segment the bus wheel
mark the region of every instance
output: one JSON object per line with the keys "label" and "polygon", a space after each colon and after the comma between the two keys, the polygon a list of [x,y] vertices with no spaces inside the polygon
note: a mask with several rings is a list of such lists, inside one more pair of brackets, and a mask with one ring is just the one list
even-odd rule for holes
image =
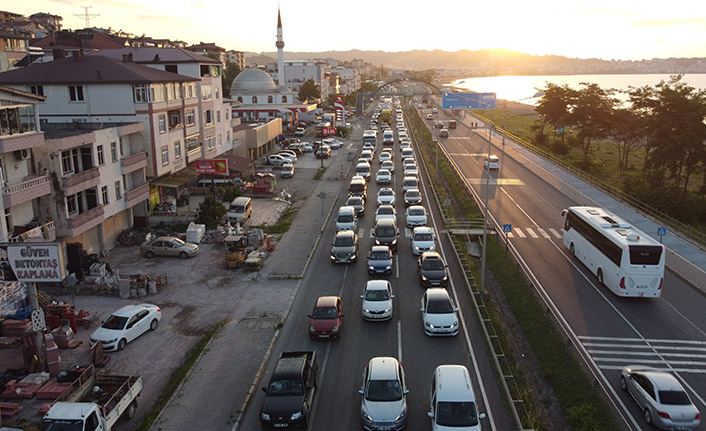
{"label": "bus wheel", "polygon": [[571,243],[570,246],[570,252],[572,257],[575,258],[575,248],[573,243]]}
{"label": "bus wheel", "polygon": [[602,269],[599,268],[597,272],[597,275],[598,281],[600,285],[604,285],[604,279]]}

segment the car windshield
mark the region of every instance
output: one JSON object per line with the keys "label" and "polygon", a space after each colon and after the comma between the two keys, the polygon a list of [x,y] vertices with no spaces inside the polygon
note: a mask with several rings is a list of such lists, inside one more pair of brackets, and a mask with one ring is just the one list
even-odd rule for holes
{"label": "car windshield", "polygon": [[389,290],[385,289],[371,289],[365,291],[364,299],[367,301],[385,301],[390,299],[390,295]]}
{"label": "car windshield", "polygon": [[334,241],[334,246],[342,247],[345,246],[353,246],[354,244],[354,240],[352,236],[336,236],[335,240]]}
{"label": "car windshield", "polygon": [[414,208],[409,210],[409,215],[418,216],[424,215],[425,213],[426,212],[422,209],[414,209]]}
{"label": "car windshield", "polygon": [[267,392],[268,395],[299,395],[303,394],[303,387],[302,382],[298,380],[287,379],[284,379],[271,382]]}
{"label": "car windshield", "polygon": [[84,424],[84,420],[80,419],[45,419],[42,424],[42,431],[82,431]]}
{"label": "car windshield", "polygon": [[391,190],[380,190],[379,195],[382,196],[392,196],[394,192]]}
{"label": "car windshield", "polygon": [[112,315],[103,323],[102,327],[106,329],[117,330],[123,329],[128,321],[128,317]]}
{"label": "car windshield", "polygon": [[381,215],[387,215],[394,214],[394,210],[393,208],[381,207],[378,210],[378,214]]}
{"label": "car windshield", "polygon": [[402,389],[399,381],[395,380],[370,380],[367,385],[366,398],[369,401],[397,401],[402,399]]}
{"label": "car windshield", "polygon": [[316,307],[312,315],[313,319],[334,319],[338,318],[338,313],[336,307]]}
{"label": "car windshield", "polygon": [[445,299],[432,299],[428,301],[426,313],[430,314],[443,314],[452,313],[453,309],[452,305],[449,300]]}
{"label": "car windshield", "polygon": [[376,233],[377,236],[386,237],[393,236],[395,235],[395,231],[393,227],[378,227]]}
{"label": "car windshield", "polygon": [[389,251],[385,250],[381,251],[372,251],[370,254],[370,259],[373,260],[388,260],[390,259],[390,255]]}
{"label": "car windshield", "polygon": [[452,427],[468,427],[478,425],[478,418],[474,402],[443,402],[441,401],[437,403],[436,422],[438,425]]}
{"label": "car windshield", "polygon": [[684,391],[674,390],[668,391],[659,391],[659,398],[662,404],[669,405],[690,405],[691,402],[688,396]]}
{"label": "car windshield", "polygon": [[176,247],[185,245],[185,242],[178,238],[173,238],[171,241]]}
{"label": "car windshield", "polygon": [[415,234],[413,240],[416,241],[431,241],[433,238],[431,233],[417,233],[419,234]]}
{"label": "car windshield", "polygon": [[354,220],[354,216],[351,214],[346,214],[342,215],[339,215],[338,220],[340,222],[353,222]]}
{"label": "car windshield", "polygon": [[440,270],[444,269],[444,264],[442,260],[441,259],[437,259],[431,258],[433,259],[426,258],[428,259],[424,259],[422,265],[422,269],[431,270]]}
{"label": "car windshield", "polygon": [[405,181],[403,184],[403,186],[411,187],[415,187],[417,186],[417,182],[415,181]]}
{"label": "car windshield", "polygon": [[417,191],[411,190],[407,192],[407,197],[413,197],[415,198],[420,196],[420,193]]}
{"label": "car windshield", "polygon": [[362,199],[360,198],[352,198],[347,201],[347,205],[352,206],[362,206]]}

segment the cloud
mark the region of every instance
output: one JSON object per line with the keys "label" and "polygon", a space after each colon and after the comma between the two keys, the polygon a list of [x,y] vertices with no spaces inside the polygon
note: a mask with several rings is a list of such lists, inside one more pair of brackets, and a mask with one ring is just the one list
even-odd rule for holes
{"label": "cloud", "polygon": [[706,27],[706,18],[702,17],[697,17],[693,18],[676,18],[656,19],[652,19],[637,21],[632,24],[633,26],[646,27],[663,27],[685,25],[690,25],[695,24],[699,27]]}

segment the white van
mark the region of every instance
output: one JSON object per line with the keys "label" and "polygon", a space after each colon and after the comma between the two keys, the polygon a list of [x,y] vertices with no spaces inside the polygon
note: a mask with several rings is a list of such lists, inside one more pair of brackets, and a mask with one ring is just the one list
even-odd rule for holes
{"label": "white van", "polygon": [[338,214],[336,220],[336,231],[350,230],[357,231],[357,218],[355,213],[355,209],[351,206],[341,206],[338,211]]}
{"label": "white van", "polygon": [[390,145],[394,143],[394,139],[392,130],[390,129],[386,129],[383,133],[383,144],[390,144]]}
{"label": "white van", "polygon": [[412,149],[413,148],[402,148],[401,153],[401,158],[403,159],[407,157],[414,157],[414,153]]}
{"label": "white van", "polygon": [[355,175],[357,175],[361,176],[367,181],[369,181],[371,176],[370,165],[369,163],[361,162],[362,163],[358,163],[355,169]]}
{"label": "white van", "polygon": [[252,199],[248,197],[241,197],[236,198],[231,202],[227,211],[226,216],[229,221],[242,223],[249,218],[252,212]]}
{"label": "white van", "polygon": [[430,397],[430,410],[427,415],[432,419],[432,431],[448,430],[452,428],[459,431],[481,431],[480,420],[486,417],[485,413],[478,414],[476,402],[468,370],[464,365],[442,365],[437,367],[432,377]]}
{"label": "white van", "polygon": [[403,178],[403,190],[418,189],[419,187],[419,182],[418,178],[410,176],[407,176]]}

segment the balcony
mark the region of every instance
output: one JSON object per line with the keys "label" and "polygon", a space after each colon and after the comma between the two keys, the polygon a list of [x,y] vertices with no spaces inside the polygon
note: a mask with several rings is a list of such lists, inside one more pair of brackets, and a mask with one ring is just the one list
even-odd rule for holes
{"label": "balcony", "polygon": [[58,235],[65,237],[75,237],[104,221],[104,205],[99,205],[73,217],[68,219],[66,228],[58,228]]}
{"label": "balcony", "polygon": [[192,149],[188,150],[187,155],[187,164],[192,162],[200,158],[201,156],[201,147],[200,145]]}
{"label": "balcony", "polygon": [[141,169],[146,167],[147,163],[147,152],[140,152],[138,153],[121,158],[121,164],[124,175],[125,174]]}
{"label": "balcony", "polygon": [[100,183],[100,172],[98,167],[94,167],[79,173],[66,177],[66,176],[62,178],[64,191],[65,195],[71,195],[92,187],[97,187]]}
{"label": "balcony", "polygon": [[149,197],[149,189],[150,191],[149,183],[145,183],[130,190],[125,193],[125,201],[128,208],[132,207],[141,202],[145,200]]}
{"label": "balcony", "polygon": [[53,220],[46,223],[46,224],[35,227],[20,234],[14,236],[9,239],[9,242],[50,242],[56,240],[56,231]]}
{"label": "balcony", "polygon": [[33,199],[50,194],[51,190],[51,186],[49,182],[48,175],[43,175],[30,178],[19,183],[3,187],[3,199],[5,208],[9,208],[32,200]]}

